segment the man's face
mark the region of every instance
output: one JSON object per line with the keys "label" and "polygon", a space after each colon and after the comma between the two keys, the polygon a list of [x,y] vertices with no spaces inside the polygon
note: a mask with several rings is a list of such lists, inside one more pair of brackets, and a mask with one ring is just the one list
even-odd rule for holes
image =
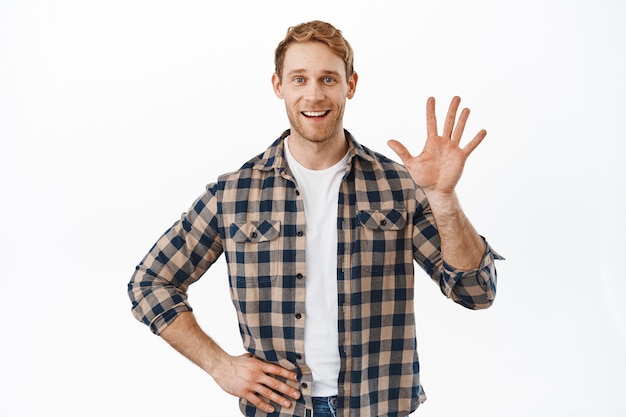
{"label": "man's face", "polygon": [[344,61],[333,53],[328,46],[318,42],[306,42],[290,44],[285,53],[282,78],[282,83],[275,73],[272,79],[273,85],[276,95],[284,100],[291,129],[291,135],[309,141],[319,143],[333,139],[344,140],[342,121],[346,102],[346,98],[353,98],[357,81],[356,73],[347,79]]}

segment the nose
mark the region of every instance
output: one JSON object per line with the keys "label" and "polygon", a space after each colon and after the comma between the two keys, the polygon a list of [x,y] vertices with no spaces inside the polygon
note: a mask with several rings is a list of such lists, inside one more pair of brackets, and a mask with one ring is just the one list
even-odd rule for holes
{"label": "nose", "polygon": [[305,96],[308,100],[313,101],[318,101],[323,100],[324,96],[323,88],[321,84],[319,83],[310,83],[307,87]]}

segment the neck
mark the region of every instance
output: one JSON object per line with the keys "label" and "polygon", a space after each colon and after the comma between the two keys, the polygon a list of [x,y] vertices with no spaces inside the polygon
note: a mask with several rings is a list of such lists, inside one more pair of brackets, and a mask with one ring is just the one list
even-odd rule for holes
{"label": "neck", "polygon": [[331,138],[321,141],[314,141],[308,140],[297,135],[290,135],[288,142],[289,150],[298,163],[311,170],[319,170],[328,168],[334,165],[344,157],[348,148],[348,143],[343,132],[340,136]]}

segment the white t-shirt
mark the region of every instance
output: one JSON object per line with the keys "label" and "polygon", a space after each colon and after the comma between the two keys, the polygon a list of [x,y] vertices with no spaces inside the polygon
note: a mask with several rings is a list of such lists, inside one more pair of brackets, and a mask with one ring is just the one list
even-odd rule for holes
{"label": "white t-shirt", "polygon": [[337,248],[337,224],[339,188],[346,171],[348,160],[348,153],[334,166],[321,170],[311,170],[298,163],[288,149],[288,140],[285,139],[285,153],[288,164],[297,182],[299,190],[304,202],[306,222],[306,282],[305,333],[304,346],[306,363],[311,368],[313,380],[312,396],[321,397],[337,395],[338,391],[337,383],[340,367],[340,360],[338,347]]}

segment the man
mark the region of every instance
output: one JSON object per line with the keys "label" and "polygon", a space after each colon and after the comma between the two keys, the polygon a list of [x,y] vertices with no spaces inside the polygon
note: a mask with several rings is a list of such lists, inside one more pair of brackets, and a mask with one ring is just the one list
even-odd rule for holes
{"label": "man", "polygon": [[[413,157],[399,141],[388,142],[405,166],[361,146],[342,125],[345,103],[355,95],[358,77],[353,68],[353,50],[339,31],[326,22],[314,21],[292,27],[277,48],[272,82],[276,95],[284,101],[290,128],[264,152],[244,164],[239,170],[221,176],[159,240],[138,266],[128,287],[135,317],[209,374],[227,392],[240,398],[241,412],[247,416],[407,416],[426,399],[419,378],[413,302],[414,261],[428,273],[447,297],[471,309],[490,307],[495,295],[496,279],[494,260],[500,258],[478,234],[461,210],[454,191],[466,159],[487,134],[483,129],[462,149],[459,145],[469,111],[465,108],[454,126],[460,99],[453,98],[440,136],[437,130],[434,99],[427,100],[427,141],[422,154]],[[240,357],[228,354],[199,327],[187,302],[187,287],[201,277],[223,252],[226,256],[231,292],[246,353]]]}

